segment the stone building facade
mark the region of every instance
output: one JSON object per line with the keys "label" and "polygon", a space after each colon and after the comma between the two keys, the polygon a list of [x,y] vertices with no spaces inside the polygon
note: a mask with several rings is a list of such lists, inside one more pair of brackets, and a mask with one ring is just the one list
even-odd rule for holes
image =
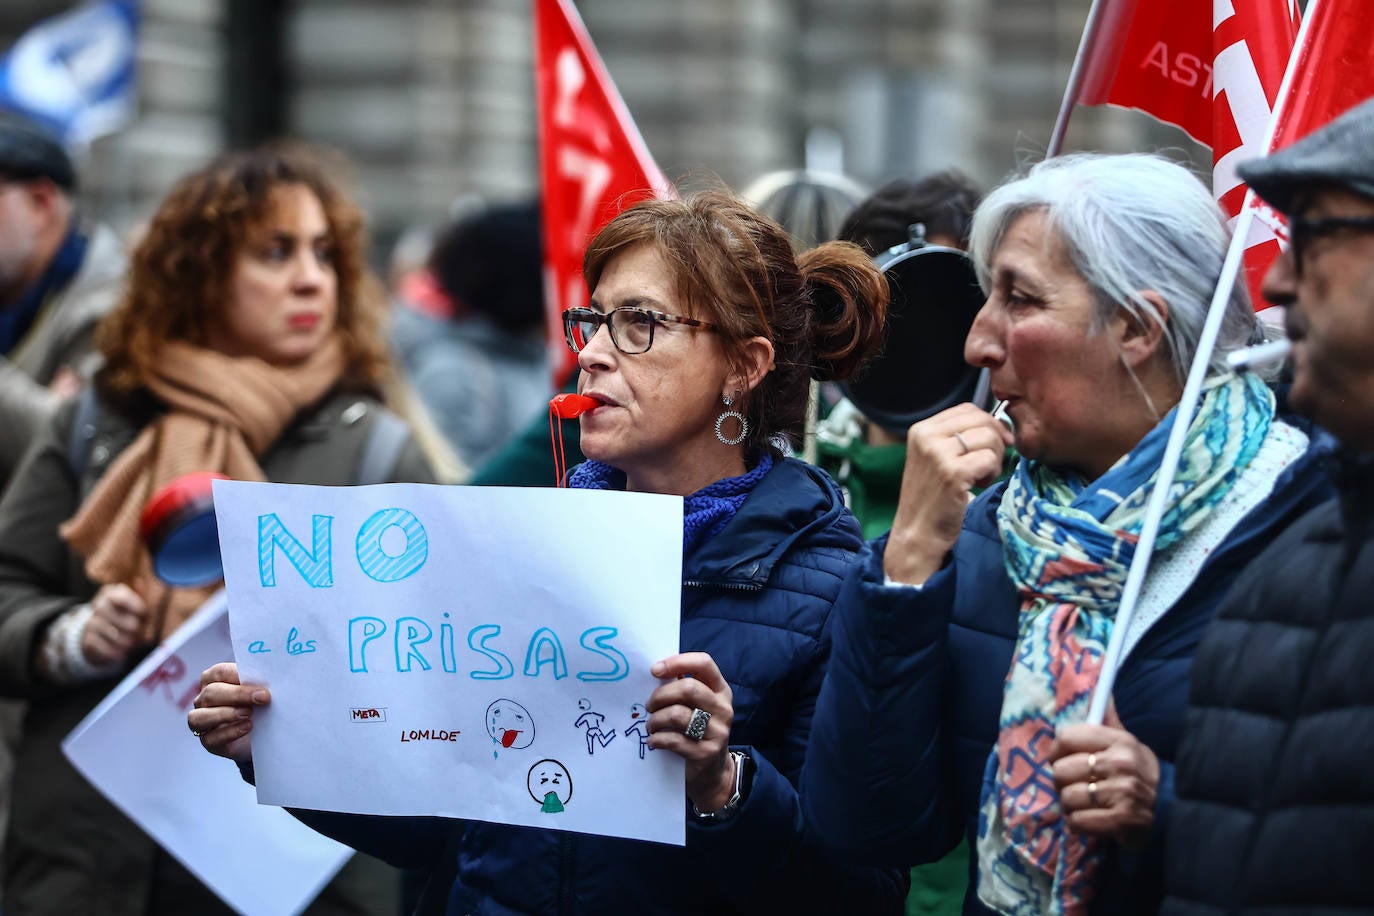
{"label": "stone building facade", "polygon": [[[989,183],[1044,152],[1090,0],[579,0],[580,13],[655,157],[671,178],[709,173],[737,187],[770,170],[803,166],[810,147],[814,166],[840,167],[864,184],[954,165]],[[406,226],[437,221],[464,193],[499,199],[537,193],[531,0],[143,0],[138,119],[121,133],[96,141],[85,156],[87,207],[120,225],[135,226],[174,178],[222,148],[284,134],[332,145],[349,155],[381,249]],[[1139,149],[1174,146],[1196,160],[1200,153],[1182,134],[1135,113],[1079,108],[1068,137],[1067,148]],[[56,0],[7,0],[0,12],[0,47],[40,19],[72,6]]]}

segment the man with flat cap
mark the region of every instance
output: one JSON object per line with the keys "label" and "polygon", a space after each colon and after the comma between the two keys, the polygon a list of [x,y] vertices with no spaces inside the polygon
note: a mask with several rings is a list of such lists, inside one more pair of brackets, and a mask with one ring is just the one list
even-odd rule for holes
{"label": "man with flat cap", "polygon": [[77,178],[71,161],[57,140],[23,119],[0,114],[0,431],[0,493],[8,482],[35,430],[47,421],[61,397],[74,392],[93,357],[92,337],[95,323],[111,308],[126,264],[121,245],[110,229],[81,227],[72,198]]}
{"label": "man with flat cap", "polygon": [[1333,434],[1341,446],[1332,468],[1338,496],[1296,522],[1256,560],[1220,609],[1195,657],[1188,720],[1175,765],[1177,796],[1168,830],[1166,914],[1348,914],[1374,911],[1374,98],[1299,142],[1239,169],[1251,188],[1289,220],[1290,248],[1277,259],[1264,281],[1265,298],[1287,308],[1287,327],[1294,346],[1290,405]]}

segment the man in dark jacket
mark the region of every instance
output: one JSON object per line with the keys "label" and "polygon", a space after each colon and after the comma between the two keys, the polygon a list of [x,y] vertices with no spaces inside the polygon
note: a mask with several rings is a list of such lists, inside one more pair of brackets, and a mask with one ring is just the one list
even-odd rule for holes
{"label": "man in dark jacket", "polygon": [[76,188],[76,172],[59,142],[28,122],[9,114],[0,116],[0,428],[0,492],[4,488],[28,445],[46,428],[62,397],[74,393],[94,362],[92,340],[95,323],[112,307],[126,263],[120,242],[109,228],[81,225],[72,196]]}
{"label": "man in dark jacket", "polygon": [[1299,143],[1239,170],[1252,189],[1289,219],[1291,243],[1265,278],[1264,293],[1274,304],[1286,306],[1295,367],[1290,404],[1335,435],[1343,447],[1334,469],[1339,495],[1292,525],[1256,560],[1219,612],[1196,656],[1186,729],[1176,764],[1176,802],[1168,837],[1165,912],[1176,914],[1245,914],[1349,913],[1374,911],[1374,883],[1367,872],[1374,843],[1374,584],[1374,103],[1372,98]]}

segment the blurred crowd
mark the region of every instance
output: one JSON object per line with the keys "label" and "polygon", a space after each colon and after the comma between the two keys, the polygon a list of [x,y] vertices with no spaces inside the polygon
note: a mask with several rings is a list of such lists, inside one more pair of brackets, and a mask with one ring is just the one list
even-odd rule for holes
{"label": "blurred crowd", "polygon": [[[414,226],[397,243],[382,277],[369,264],[365,219],[332,152],[284,142],[224,154],[179,180],[133,239],[82,214],[80,177],[60,142],[16,115],[0,119],[0,778],[5,804],[1,911],[11,914],[231,912],[208,887],[91,786],[62,755],[61,741],[151,649],[181,626],[215,589],[168,582],[155,568],[139,522],[150,495],[194,471],[247,480],[338,485],[407,482],[626,490],[684,497],[681,652],[657,663],[643,746],[684,758],[689,835],[685,848],[489,823],[294,812],[305,823],[359,850],[307,913],[728,913],[1281,914],[1374,912],[1374,885],[1363,869],[1374,848],[1374,706],[1371,523],[1374,507],[1374,99],[1297,144],[1242,166],[1241,175],[1288,221],[1289,243],[1263,283],[1269,303],[1286,307],[1291,354],[1276,366],[1236,366],[1278,332],[1260,322],[1243,281],[1222,300],[1213,338],[1207,318],[1231,240],[1224,214],[1192,171],[1161,156],[1076,154],[1047,159],[985,190],[956,170],[900,178],[870,192],[844,177],[799,171],[632,205],[599,230],[585,251],[588,306],[547,317],[539,201],[458,200],[444,224]],[[252,712],[271,700],[227,662],[208,670],[187,721],[193,736],[252,780]],[[560,421],[571,469],[557,482],[548,401],[560,390],[584,396],[581,418]],[[1152,560],[1122,621],[1134,557],[1153,511]],[[1088,708],[1107,665],[1115,684],[1100,720]],[[1198,350],[1205,347],[1197,397],[1184,404]],[[555,377],[565,346],[577,356],[571,377]],[[1159,480],[1174,435],[1178,470]]]}

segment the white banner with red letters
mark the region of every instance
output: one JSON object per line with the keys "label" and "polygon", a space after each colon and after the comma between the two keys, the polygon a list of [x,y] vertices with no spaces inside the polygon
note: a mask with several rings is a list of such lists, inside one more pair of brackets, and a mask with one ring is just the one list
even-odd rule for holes
{"label": "white banner with red letters", "polygon": [[282,809],[257,805],[254,788],[243,781],[234,763],[206,752],[188,730],[187,714],[199,689],[201,671],[230,657],[231,650],[224,592],[213,597],[133,671],[66,737],[62,748],[71,762],[94,786],[236,911],[254,916],[292,916],[302,911],[354,852],[312,831]]}

